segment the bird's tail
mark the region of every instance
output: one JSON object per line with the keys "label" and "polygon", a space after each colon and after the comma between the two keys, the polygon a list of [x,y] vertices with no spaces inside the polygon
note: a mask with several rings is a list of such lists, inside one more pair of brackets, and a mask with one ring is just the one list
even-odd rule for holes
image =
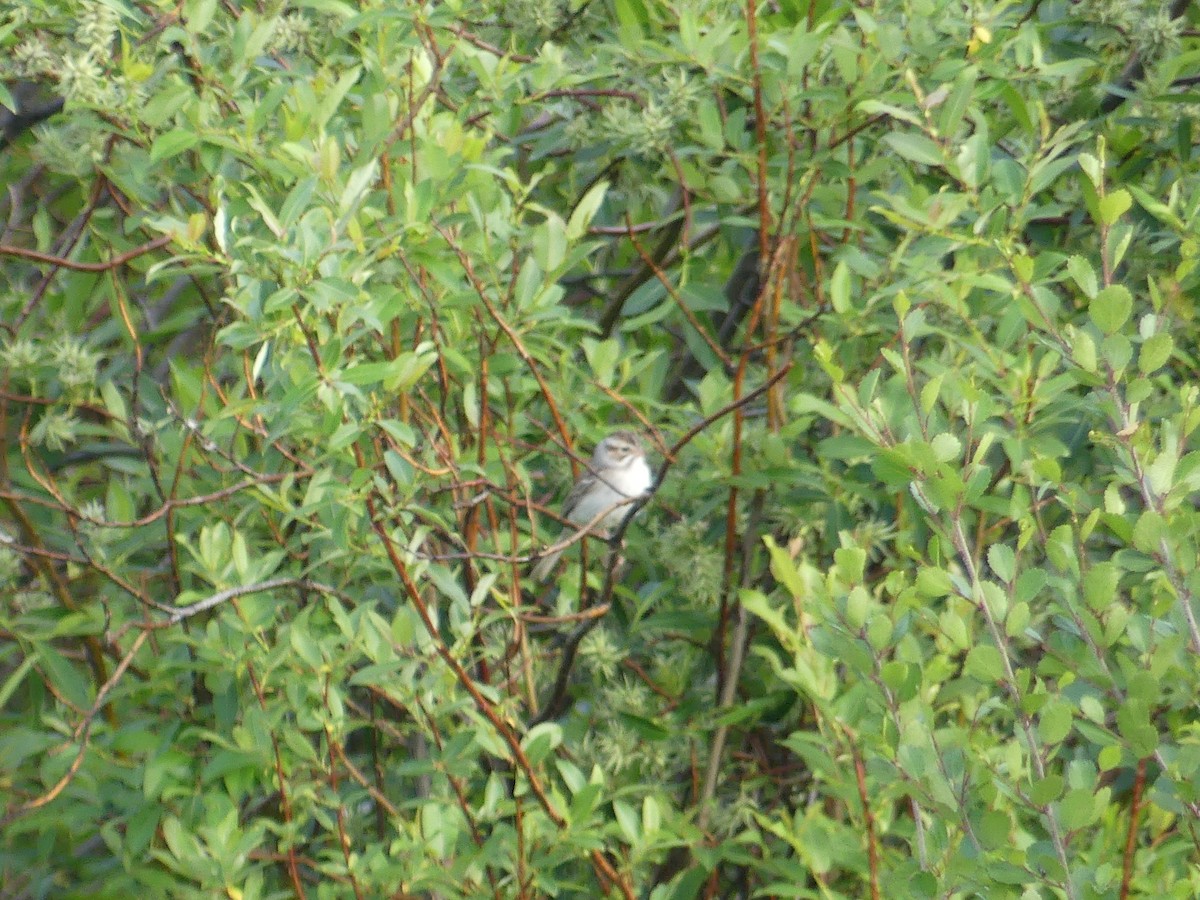
{"label": "bird's tail", "polygon": [[537,581],[541,582],[547,580],[552,570],[562,554],[561,550],[547,554],[540,559],[531,572],[533,578]]}

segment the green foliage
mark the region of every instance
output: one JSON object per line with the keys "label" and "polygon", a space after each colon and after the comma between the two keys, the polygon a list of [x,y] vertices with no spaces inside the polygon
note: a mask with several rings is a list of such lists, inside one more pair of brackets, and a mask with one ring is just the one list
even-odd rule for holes
{"label": "green foliage", "polygon": [[[0,601],[0,894],[17,897],[71,896],[806,897],[1193,897],[1199,892],[1200,484],[1199,168],[1194,133],[1195,10],[1102,0],[976,5],[920,0],[892,4],[506,0],[485,4],[37,2],[6,11],[0,30],[6,106],[38,89],[64,98],[63,112],[27,132],[13,119],[0,159]],[[594,443],[614,426],[652,429],[664,480],[627,529],[624,562],[589,540],[549,590],[524,573],[559,528],[549,514]]]}

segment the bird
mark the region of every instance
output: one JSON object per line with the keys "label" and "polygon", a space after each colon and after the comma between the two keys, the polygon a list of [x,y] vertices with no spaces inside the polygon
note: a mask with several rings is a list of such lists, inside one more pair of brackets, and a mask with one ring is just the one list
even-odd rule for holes
{"label": "bird", "polygon": [[[647,492],[654,481],[641,440],[633,431],[619,430],[609,434],[597,445],[584,473],[576,481],[563,504],[561,516],[581,529],[603,514],[602,518],[592,526],[591,531],[605,536],[620,524],[631,511],[630,501]],[[563,551],[558,550],[541,557],[531,573],[536,581],[545,581]],[[574,532],[565,527],[556,544]]]}

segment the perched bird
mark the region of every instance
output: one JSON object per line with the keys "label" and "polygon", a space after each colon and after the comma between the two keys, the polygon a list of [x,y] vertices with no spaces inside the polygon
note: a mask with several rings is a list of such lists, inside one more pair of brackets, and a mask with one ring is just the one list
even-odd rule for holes
{"label": "perched bird", "polygon": [[[643,494],[651,487],[653,479],[641,441],[635,433],[622,430],[611,433],[598,444],[585,471],[574,484],[563,505],[563,518],[582,528],[602,514],[603,518],[593,526],[592,532],[605,535],[618,526],[631,511],[631,504],[626,502]],[[536,580],[544,581],[561,555],[561,550],[543,556],[531,573]],[[572,534],[571,529],[565,529],[556,543]]]}

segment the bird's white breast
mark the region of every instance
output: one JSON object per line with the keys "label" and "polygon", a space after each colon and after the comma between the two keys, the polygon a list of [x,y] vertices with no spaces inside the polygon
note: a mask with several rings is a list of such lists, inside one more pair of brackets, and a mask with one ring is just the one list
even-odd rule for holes
{"label": "bird's white breast", "polygon": [[[581,525],[588,522],[620,501],[639,496],[650,488],[652,481],[652,474],[644,458],[638,457],[625,466],[603,470],[598,474],[597,481],[572,510],[570,518]],[[630,511],[630,504],[624,504],[611,510],[601,523],[603,529],[615,528]]]}

